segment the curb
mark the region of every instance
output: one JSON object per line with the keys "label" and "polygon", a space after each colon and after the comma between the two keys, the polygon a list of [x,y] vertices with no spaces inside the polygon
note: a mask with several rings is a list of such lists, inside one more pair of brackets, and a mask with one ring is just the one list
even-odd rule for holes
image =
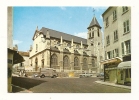
{"label": "curb", "polygon": [[80,78],[78,77],[56,77],[59,78]]}
{"label": "curb", "polygon": [[106,82],[100,81],[94,81],[97,83],[105,85],[117,87],[121,88],[130,89],[131,91],[131,86],[120,85],[118,84]]}

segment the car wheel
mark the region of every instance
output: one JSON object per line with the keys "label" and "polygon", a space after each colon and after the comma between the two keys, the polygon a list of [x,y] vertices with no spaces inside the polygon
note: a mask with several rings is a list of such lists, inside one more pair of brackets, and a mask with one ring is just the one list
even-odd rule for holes
{"label": "car wheel", "polygon": [[41,75],[41,78],[44,78],[45,76],[46,75]]}
{"label": "car wheel", "polygon": [[50,78],[56,78],[56,75],[54,75]]}

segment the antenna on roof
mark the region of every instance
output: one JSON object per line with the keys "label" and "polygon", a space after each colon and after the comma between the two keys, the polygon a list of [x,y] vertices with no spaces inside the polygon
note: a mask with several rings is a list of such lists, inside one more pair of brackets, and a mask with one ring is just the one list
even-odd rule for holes
{"label": "antenna on roof", "polygon": [[93,7],[93,11],[95,17],[95,9]]}

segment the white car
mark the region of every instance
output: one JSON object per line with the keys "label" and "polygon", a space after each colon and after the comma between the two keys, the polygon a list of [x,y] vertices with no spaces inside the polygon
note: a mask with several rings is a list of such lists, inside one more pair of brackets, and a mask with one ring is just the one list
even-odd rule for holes
{"label": "white car", "polygon": [[80,78],[87,77],[92,77],[94,75],[91,73],[83,73],[79,75]]}

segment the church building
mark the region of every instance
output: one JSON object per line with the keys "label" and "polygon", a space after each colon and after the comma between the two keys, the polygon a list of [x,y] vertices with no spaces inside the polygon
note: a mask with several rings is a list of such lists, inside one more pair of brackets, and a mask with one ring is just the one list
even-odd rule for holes
{"label": "church building", "polygon": [[87,39],[86,39],[72,35],[65,33],[61,32],[51,29],[43,27],[39,30],[38,27],[36,29],[33,38],[32,37],[33,42],[32,46],[30,48],[30,58],[29,56],[30,62],[30,66],[32,66],[33,71],[38,71],[42,68],[53,68],[58,72],[67,72],[65,73],[71,72],[80,73],[84,72],[95,73],[95,74],[100,72],[101,70],[100,62],[103,57],[103,49],[102,38],[101,27],[98,22],[95,16],[94,16],[88,28],[87,27],[88,31],[86,34],[87,35]]}

